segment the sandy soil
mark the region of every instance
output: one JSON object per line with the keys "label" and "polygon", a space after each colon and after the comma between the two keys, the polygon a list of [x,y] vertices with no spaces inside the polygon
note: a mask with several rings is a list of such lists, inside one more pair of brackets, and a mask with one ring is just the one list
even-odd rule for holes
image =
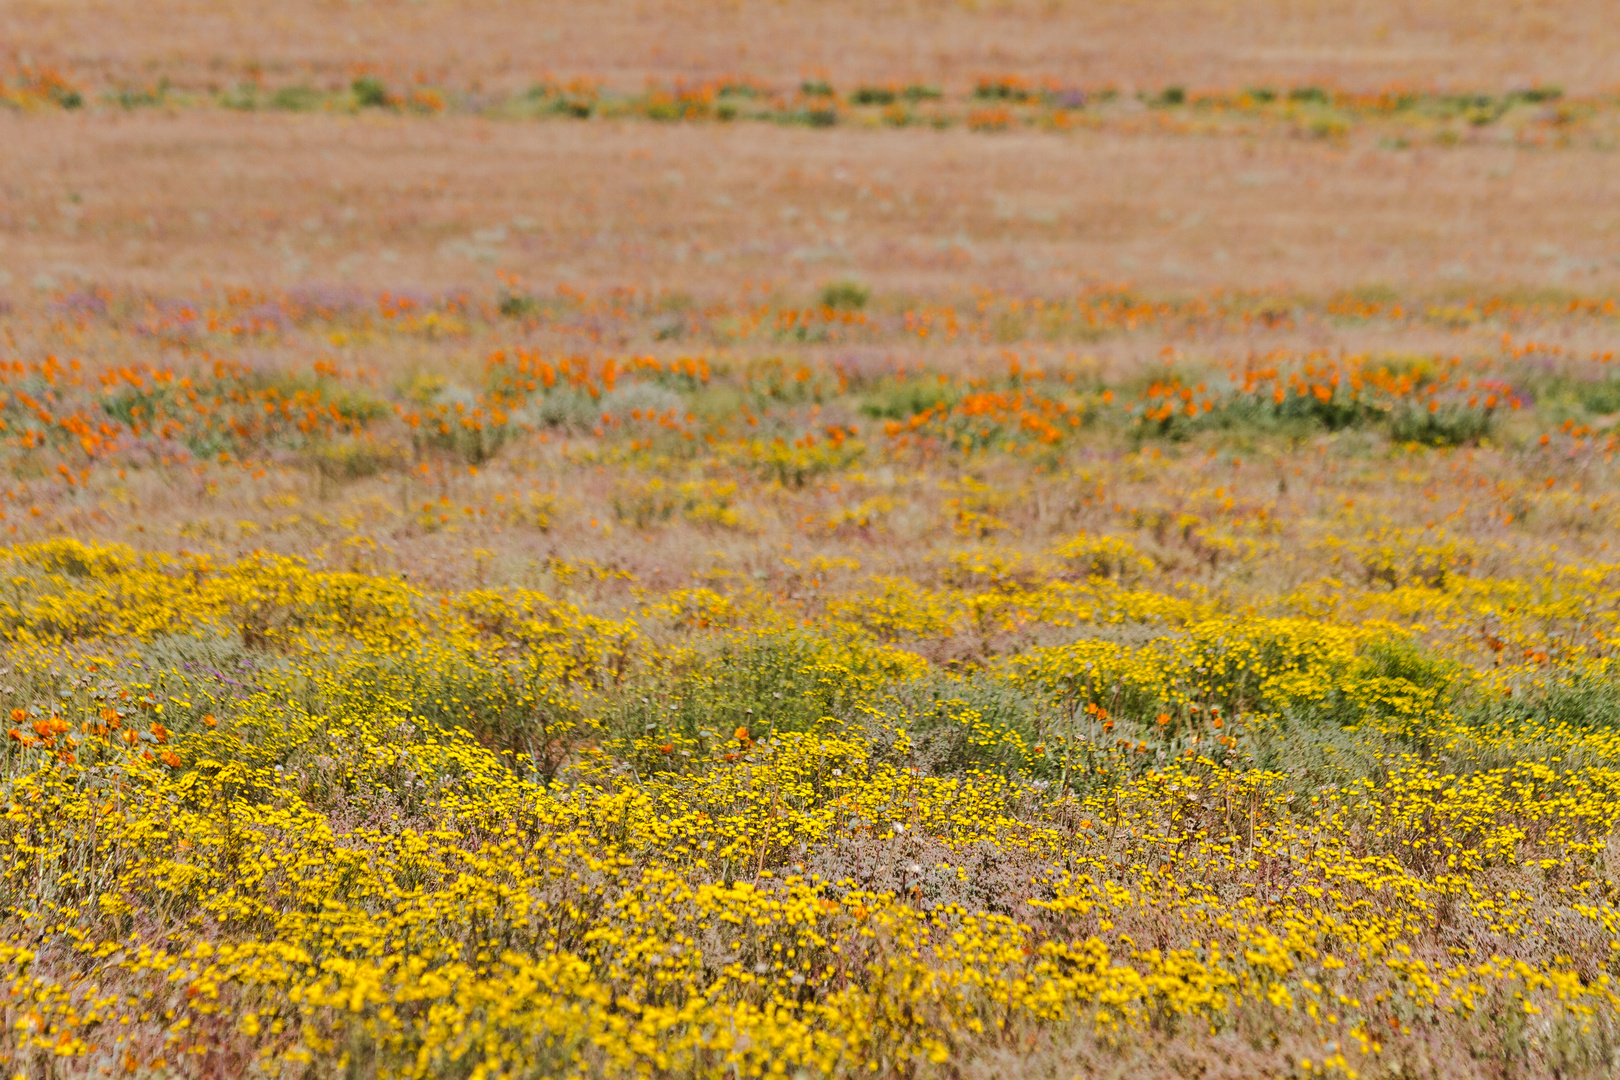
{"label": "sandy soil", "polygon": [[465,117],[302,116],[201,110],[0,115],[0,291],[16,301],[78,283],[178,295],[210,283],[276,286],[302,281],[348,281],[370,288],[465,286],[493,290],[498,272],[517,274],[534,287],[628,285],[709,294],[767,281],[792,291],[853,274],[882,292],[959,296],[977,287],[1042,296],[1066,292],[1082,281],[1131,281],[1157,291],[1280,286],[1320,292],[1370,283],[1438,289],[1562,288],[1581,293],[1606,292],[1620,275],[1620,174],[1605,151],[1468,146],[1390,151],[1371,145],[1098,132],[981,134],[962,130],[807,130],[759,124],[662,126],[643,122],[504,122]]}
{"label": "sandy soil", "polygon": [[1620,22],[1604,0],[1529,0],[1484,4],[1450,0],[1326,3],[1309,0],[601,0],[589,4],[491,0],[164,0],[138,4],[91,0],[12,0],[0,8],[0,54],[140,80],[166,75],[184,85],[227,84],[248,70],[307,72],[340,79],[357,64],[491,88],[521,86],[539,74],[586,75],[624,82],[745,74],[784,82],[815,72],[840,80],[925,78],[960,84],[988,71],[1137,86],[1326,82],[1365,88],[1399,82],[1438,87],[1503,89],[1533,82],[1556,83],[1573,92],[1590,92],[1620,84]]}

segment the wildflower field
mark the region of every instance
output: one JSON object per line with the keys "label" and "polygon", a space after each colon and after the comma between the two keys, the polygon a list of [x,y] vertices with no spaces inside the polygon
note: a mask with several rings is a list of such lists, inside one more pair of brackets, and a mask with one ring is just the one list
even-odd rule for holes
{"label": "wildflower field", "polygon": [[[1434,37],[1464,9],[1278,16],[1289,5],[1231,4],[1261,26],[1252,51],[1211,4],[1122,5],[648,5],[589,16],[466,3],[222,5],[207,19],[156,6],[168,37],[86,4],[14,6],[0,18],[0,247],[0,1069],[20,1078],[1083,1077],[1604,1078],[1620,1073],[1620,278],[1613,36],[1598,6],[1479,14],[1476,36]],[[1089,60],[1048,46],[1084,31],[1108,48]]]}

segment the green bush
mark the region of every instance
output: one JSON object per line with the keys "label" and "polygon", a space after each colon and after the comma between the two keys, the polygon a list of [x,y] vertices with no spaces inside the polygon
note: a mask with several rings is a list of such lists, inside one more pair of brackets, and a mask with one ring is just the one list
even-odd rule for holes
{"label": "green bush", "polygon": [[854,91],[850,99],[855,105],[886,105],[893,104],[896,100],[898,95],[893,89],[874,86],[861,86]]}
{"label": "green bush", "polygon": [[505,318],[525,318],[538,314],[542,308],[539,301],[531,295],[522,293],[504,292],[499,300],[498,311]]}
{"label": "green bush", "polygon": [[864,308],[870,297],[870,291],[864,284],[852,279],[842,279],[827,284],[820,290],[819,299],[822,306],[843,310],[858,310]]}
{"label": "green bush", "polygon": [[871,418],[902,420],[937,407],[950,407],[960,399],[960,393],[955,387],[940,383],[937,378],[925,378],[899,381],[868,397],[860,406],[860,411]]}
{"label": "green bush", "polygon": [[378,108],[387,107],[391,101],[385,83],[379,78],[372,75],[364,75],[355,79],[351,87],[357,106],[361,108]]}
{"label": "green bush", "polygon": [[400,446],[381,442],[369,436],[349,436],[319,442],[308,448],[304,456],[309,465],[323,481],[345,482],[372,476],[399,465],[404,461]]}
{"label": "green bush", "polygon": [[1575,391],[1577,399],[1588,412],[1601,415],[1620,412],[1620,378],[1611,378],[1604,380],[1577,384]]}
{"label": "green bush", "polygon": [[319,91],[307,85],[295,85],[281,88],[275,91],[270,100],[271,107],[278,110],[298,112],[313,111],[321,105],[323,99]]}
{"label": "green bush", "polygon": [[1389,433],[1392,440],[1401,443],[1417,443],[1433,446],[1457,446],[1475,442],[1487,436],[1492,427],[1493,415],[1491,410],[1460,405],[1445,405],[1432,412],[1425,406],[1413,404],[1397,410],[1390,415]]}

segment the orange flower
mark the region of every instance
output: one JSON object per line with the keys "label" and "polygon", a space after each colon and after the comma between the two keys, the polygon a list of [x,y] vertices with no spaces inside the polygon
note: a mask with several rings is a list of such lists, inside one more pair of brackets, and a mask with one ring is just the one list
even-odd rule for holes
{"label": "orange flower", "polygon": [[182,763],[181,758],[171,750],[163,753],[160,759],[164,765],[172,769],[179,768]]}
{"label": "orange flower", "polygon": [[1158,715],[1157,720],[1158,725],[1162,727],[1167,726],[1170,722],[1171,718],[1168,713],[1162,713]]}
{"label": "orange flower", "polygon": [[207,727],[211,729],[217,727],[218,722],[216,717],[211,714],[202,716],[202,723]]}
{"label": "orange flower", "polygon": [[168,731],[160,724],[154,723],[151,727],[151,733],[159,744],[166,743],[168,738]]}
{"label": "orange flower", "polygon": [[19,707],[12,710],[11,715],[12,720],[16,723],[22,723],[26,718],[27,714],[25,710]]}
{"label": "orange flower", "polygon": [[739,726],[734,733],[735,737],[739,742],[746,743],[750,741],[750,734],[747,726]]}

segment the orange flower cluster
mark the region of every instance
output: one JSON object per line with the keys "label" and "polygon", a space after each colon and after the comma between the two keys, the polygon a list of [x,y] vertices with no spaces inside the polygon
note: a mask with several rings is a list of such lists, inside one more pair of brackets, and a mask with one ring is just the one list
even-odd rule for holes
{"label": "orange flower cluster", "polygon": [[1018,444],[1056,445],[1081,424],[1084,408],[1034,391],[1017,390],[1009,391],[983,391],[967,395],[955,405],[937,405],[915,413],[908,420],[887,422],[885,431],[899,448],[910,445],[942,445],[966,451]]}

